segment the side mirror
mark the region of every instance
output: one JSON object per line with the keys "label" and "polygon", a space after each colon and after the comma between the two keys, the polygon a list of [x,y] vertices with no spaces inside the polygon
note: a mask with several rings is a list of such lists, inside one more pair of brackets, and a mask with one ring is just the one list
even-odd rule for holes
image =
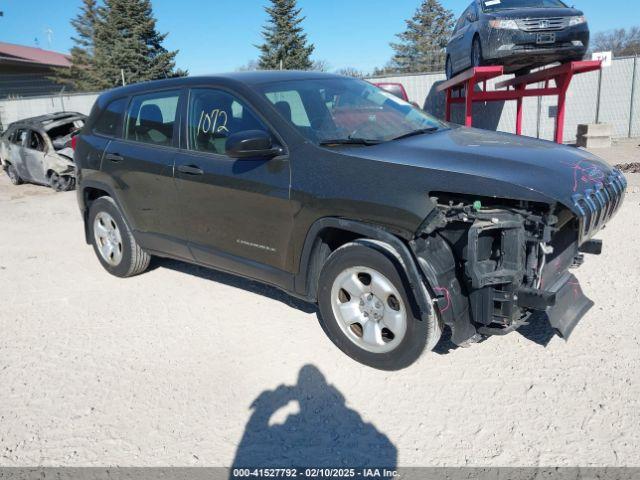
{"label": "side mirror", "polygon": [[282,154],[282,148],[278,147],[273,147],[272,138],[267,132],[260,130],[248,130],[231,134],[226,141],[226,153],[229,157],[238,159],[257,158],[271,158],[276,156]]}

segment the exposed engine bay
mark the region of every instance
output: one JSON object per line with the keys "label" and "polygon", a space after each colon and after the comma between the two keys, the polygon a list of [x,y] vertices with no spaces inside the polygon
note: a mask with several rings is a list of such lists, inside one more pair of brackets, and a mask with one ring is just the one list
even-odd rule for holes
{"label": "exposed engine bay", "polygon": [[[602,241],[581,237],[581,219],[566,207],[558,203],[550,205],[531,202],[481,198],[474,199],[437,192],[430,200],[436,205],[420,227],[412,246],[424,273],[437,296],[436,304],[443,322],[452,328],[452,340],[457,344],[462,344],[477,335],[504,335],[526,324],[529,318],[536,310],[546,312],[550,323],[558,335],[567,339],[577,323],[593,304],[581,291],[579,283],[569,270],[582,264],[585,254],[600,254]],[[620,202],[606,206],[610,217]]]}

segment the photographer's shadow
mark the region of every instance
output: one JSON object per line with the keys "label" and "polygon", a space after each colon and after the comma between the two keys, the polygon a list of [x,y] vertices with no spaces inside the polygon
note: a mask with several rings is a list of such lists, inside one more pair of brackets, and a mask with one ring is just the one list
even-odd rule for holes
{"label": "photographer's shadow", "polygon": [[346,406],[344,396],[333,386],[327,383],[322,373],[314,365],[306,365],[300,370],[297,384],[292,386],[281,385],[275,389],[262,392],[251,406],[253,412],[246,426],[233,463],[233,468],[286,467],[364,467],[395,468],[397,460],[397,450],[387,437],[376,429],[372,424],[364,422],[359,414]]}

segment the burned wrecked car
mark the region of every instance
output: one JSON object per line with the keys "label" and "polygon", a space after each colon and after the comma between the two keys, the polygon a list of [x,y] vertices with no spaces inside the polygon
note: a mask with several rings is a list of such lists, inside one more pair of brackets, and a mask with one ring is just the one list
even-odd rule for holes
{"label": "burned wrecked car", "polygon": [[449,328],[453,343],[465,346],[490,335],[502,335],[541,318],[533,312],[545,312],[553,328],[566,339],[591,305],[570,269],[579,266],[585,254],[600,254],[601,244],[594,236],[610,221],[623,202],[626,185],[625,176],[590,153],[575,148],[509,134],[470,129],[440,122],[426,113],[362,80],[309,72],[263,71],[164,80],[119,88],[100,95],[77,141],[75,155],[78,171],[77,197],[85,226],[85,238],[107,273],[124,278],[145,272],[152,256],[172,258],[229,272],[269,284],[318,305],[323,329],[339,348],[354,359],[372,367],[391,370],[406,367],[438,342],[443,328]]}
{"label": "burned wrecked car", "polygon": [[17,185],[23,182],[28,182],[50,186],[56,191],[65,191],[73,189],[75,185],[75,168],[72,145],[73,138],[83,126],[86,119],[85,115],[75,112],[61,112],[25,119],[11,124],[0,138],[0,160],[3,167],[13,184]]}
{"label": "burned wrecked car", "polygon": [[474,0],[467,8],[457,22],[446,50],[446,71],[448,79],[467,68],[485,65],[504,65],[506,73],[524,74],[535,68],[557,62],[567,62],[583,59],[589,44],[589,28],[583,12],[568,6],[562,0]]}

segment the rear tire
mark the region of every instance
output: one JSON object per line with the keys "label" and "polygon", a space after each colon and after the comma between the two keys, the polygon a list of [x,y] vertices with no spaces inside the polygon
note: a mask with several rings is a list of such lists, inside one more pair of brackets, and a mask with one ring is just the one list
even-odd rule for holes
{"label": "rear tire", "polygon": [[410,294],[404,270],[394,256],[383,248],[365,241],[357,241],[345,245],[334,251],[326,261],[320,274],[318,285],[318,301],[321,325],[332,342],[346,354],[357,361],[374,368],[384,370],[399,370],[412,364],[420,357],[427,345],[435,345],[434,338],[440,332],[432,330],[433,324],[439,325],[436,318],[421,320],[415,317],[416,307]]}
{"label": "rear tire", "polygon": [[114,200],[110,197],[106,196],[97,199],[90,206],[88,218],[88,228],[90,229],[93,248],[102,266],[112,275],[120,277],[130,277],[144,272],[148,267],[151,257],[138,245]]}
{"label": "rear tire", "polygon": [[23,183],[23,181],[15,168],[12,164],[8,164],[6,168],[6,172],[10,180],[13,185],[19,185]]}

